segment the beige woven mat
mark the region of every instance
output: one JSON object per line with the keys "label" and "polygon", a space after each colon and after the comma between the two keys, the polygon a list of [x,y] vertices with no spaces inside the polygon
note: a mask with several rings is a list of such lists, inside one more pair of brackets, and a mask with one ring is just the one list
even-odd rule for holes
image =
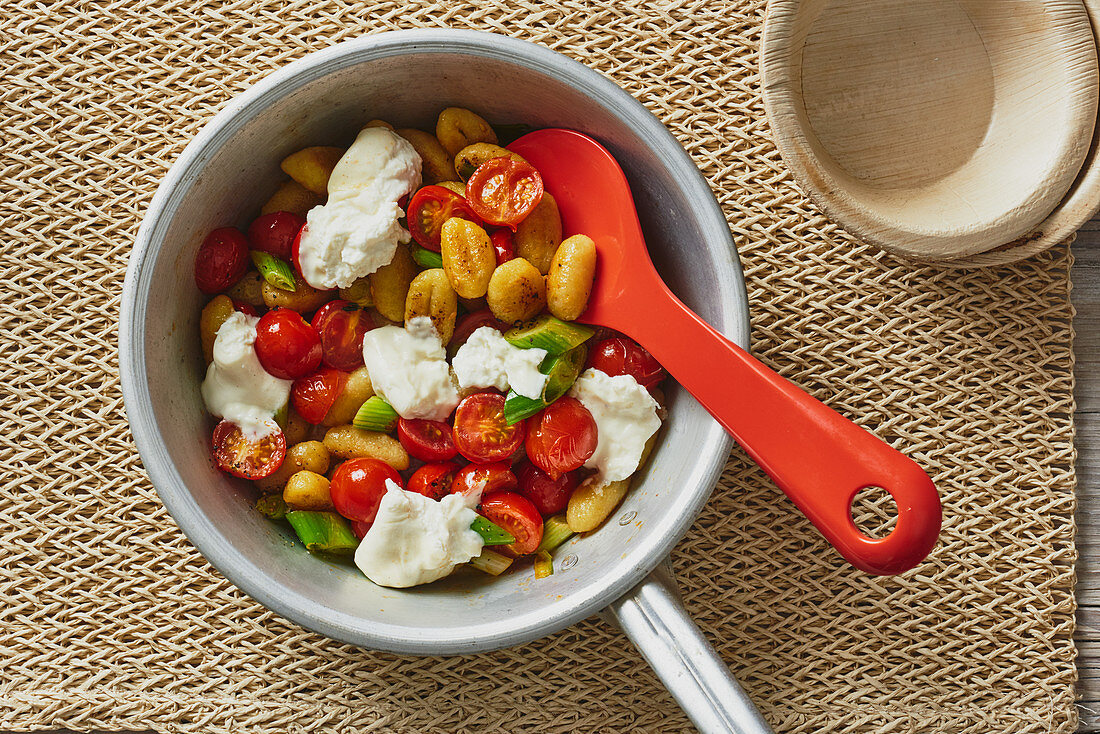
{"label": "beige woven mat", "polygon": [[363,651],[305,631],[246,599],[209,566],[177,530],[146,479],[128,433],[117,379],[115,323],[124,268],[139,219],[162,175],[188,140],[228,98],[290,59],[362,33],[424,24],[489,29],[543,42],[610,75],[665,120],[703,169],[725,207],[747,270],[756,352],[776,368],[909,451],[936,476],[945,504],[944,540],[928,562],[902,578],[874,579],[844,566],[777,490],[736,450],[709,506],[673,556],[689,608],[779,732],[1060,732],[1073,730],[1073,487],[1070,256],[1066,246],[1017,266],[973,273],[912,267],[855,244],[829,224],[794,186],[768,138],[756,72],[763,2],[650,2],[637,12],[595,2],[481,4],[310,0],[188,3],[181,0],[14,0],[0,19],[4,118],[0,326],[5,350],[0,381],[0,729],[153,729],[166,732],[687,731],[687,720],[620,633],[593,619],[523,648],[464,658],[421,659]]}

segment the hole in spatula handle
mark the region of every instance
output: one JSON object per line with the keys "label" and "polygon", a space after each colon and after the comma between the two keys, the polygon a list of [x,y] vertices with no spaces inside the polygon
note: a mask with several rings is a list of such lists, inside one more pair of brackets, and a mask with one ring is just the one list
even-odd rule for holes
{"label": "hole in spatula handle", "polygon": [[863,487],[853,498],[851,508],[852,520],[857,530],[869,539],[876,540],[887,537],[896,527],[898,513],[897,506],[891,494],[885,489],[875,486]]}

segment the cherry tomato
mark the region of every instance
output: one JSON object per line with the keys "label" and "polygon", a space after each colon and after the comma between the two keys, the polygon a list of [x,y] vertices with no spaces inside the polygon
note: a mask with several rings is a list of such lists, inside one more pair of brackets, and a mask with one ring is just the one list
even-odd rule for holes
{"label": "cherry tomato", "polygon": [[497,492],[483,498],[478,512],[492,522],[503,528],[515,537],[516,541],[507,547],[520,556],[534,552],[542,541],[543,523],[538,510],[530,500],[514,492]]}
{"label": "cherry tomato", "polygon": [[205,293],[218,293],[231,287],[243,277],[249,265],[248,243],[243,233],[231,226],[214,230],[206,238],[196,254],[194,275],[197,287]]}
{"label": "cherry tomato", "polygon": [[450,342],[448,346],[449,350],[455,351],[464,344],[472,333],[482,326],[490,326],[502,333],[510,329],[509,325],[497,319],[488,308],[485,308],[465,315],[458,320]]}
{"label": "cherry tomato", "polygon": [[410,419],[400,418],[398,422],[398,437],[402,445],[411,456],[426,462],[441,462],[454,458],[458,452],[454,440],[451,426],[445,422],[420,419]]}
{"label": "cherry tomato", "polygon": [[540,202],[544,191],[542,178],[534,167],[525,162],[516,161],[506,157],[489,159],[476,169],[467,182],[466,198],[474,212],[487,223],[506,226],[514,230],[516,225],[528,216]]}
{"label": "cherry tomato", "polygon": [[519,493],[529,499],[545,518],[564,511],[571,495],[577,484],[577,476],[573,473],[563,473],[555,480],[532,463],[524,463],[517,472]]}
{"label": "cherry tomato", "polygon": [[459,466],[452,462],[425,464],[413,473],[408,482],[407,490],[426,496],[437,501],[451,492],[452,484]]}
{"label": "cherry tomato", "polygon": [[513,232],[506,228],[500,228],[491,233],[490,240],[495,250],[497,266],[515,258],[515,249]]}
{"label": "cherry tomato", "polygon": [[403,486],[399,473],[388,464],[380,460],[371,458],[353,458],[342,463],[333,474],[330,484],[330,493],[333,505],[338,513],[349,520],[371,524],[375,519],[381,501],[387,490],[386,479],[392,480],[399,486]]}
{"label": "cherry tomato", "polygon": [[254,317],[258,315],[257,310],[251,304],[241,301],[233,300],[233,304],[234,310]]}
{"label": "cherry tomato", "polygon": [[455,414],[454,439],[459,453],[471,461],[478,463],[488,463],[506,460],[514,454],[523,443],[525,427],[522,421],[510,426],[505,421],[503,410],[505,399],[500,393],[480,392],[468,396],[459,403]]}
{"label": "cherry tomato", "polygon": [[575,398],[566,396],[559,399],[538,413],[531,417],[525,442],[526,453],[531,462],[548,474],[550,478],[556,480],[562,474],[580,468],[595,452],[597,444],[597,426],[590,412]]}
{"label": "cherry tomato", "polygon": [[316,371],[321,361],[321,338],[313,328],[297,313],[288,309],[279,308],[266,313],[257,324],[257,334],[254,345],[257,356],[264,369],[273,376],[283,379],[293,380]]}
{"label": "cherry tomato", "polygon": [[497,462],[489,464],[468,464],[456,473],[451,488],[451,493],[470,495],[480,491],[482,495],[507,490],[514,490],[518,485],[517,477],[511,470],[510,464],[506,462]]}
{"label": "cherry tomato", "polygon": [[368,312],[356,304],[338,299],[329,302],[318,310],[311,321],[311,325],[320,336],[324,364],[334,368],[351,371],[363,365],[363,335],[375,327],[374,321]]}
{"label": "cherry tomato", "polygon": [[362,540],[371,527],[372,523],[368,522],[354,521],[350,521],[352,531],[359,540]]}
{"label": "cherry tomato", "polygon": [[301,239],[308,226],[303,226],[295,236],[291,244],[290,263],[299,277],[302,277],[302,271],[300,263],[300,245]]}
{"label": "cherry tomato", "polygon": [[303,419],[314,425],[320,424],[323,420],[346,384],[348,377],[346,372],[326,367],[310,375],[297,379],[292,386],[291,401],[294,408]]}
{"label": "cherry tomato", "polygon": [[248,228],[248,239],[252,249],[263,251],[283,260],[289,262],[292,255],[292,245],[299,232],[306,222],[303,218],[293,213],[285,211],[277,211],[257,217]]}
{"label": "cherry tomato", "polygon": [[212,440],[213,453],[219,469],[238,477],[255,480],[264,478],[274,473],[282,464],[286,454],[286,442],[283,434],[280,430],[256,440],[247,439],[238,425],[228,420],[222,420],[215,428]]}
{"label": "cherry tomato", "polygon": [[665,376],[665,372],[655,358],[634,341],[623,337],[614,337],[596,343],[589,352],[587,366],[598,370],[610,376],[629,374],[640,384],[648,389],[655,387]]}
{"label": "cherry tomato", "polygon": [[430,185],[418,190],[413,196],[409,204],[407,218],[410,233],[419,245],[434,252],[441,252],[441,228],[446,220],[453,217],[464,219],[480,225],[482,221],[463,197],[455,192],[442,186]]}

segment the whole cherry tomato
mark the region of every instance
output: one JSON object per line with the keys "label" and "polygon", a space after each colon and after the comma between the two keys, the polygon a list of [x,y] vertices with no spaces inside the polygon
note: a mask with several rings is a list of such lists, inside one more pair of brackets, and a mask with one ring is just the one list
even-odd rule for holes
{"label": "whole cherry tomato", "polygon": [[555,480],[532,463],[524,463],[517,472],[519,493],[529,499],[536,507],[543,517],[548,517],[566,510],[570,497],[577,484],[577,476],[573,473],[563,473]]}
{"label": "whole cherry tomato", "polygon": [[292,245],[300,230],[305,224],[305,219],[293,213],[284,211],[276,211],[261,216],[252,222],[248,230],[248,239],[252,249],[266,252],[282,260],[289,262],[292,256]]}
{"label": "whole cherry tomato", "polygon": [[497,319],[488,308],[465,314],[458,320],[451,339],[448,345],[448,349],[453,352],[463,345],[474,331],[483,326],[490,326],[502,333],[510,329],[509,325]]}
{"label": "whole cherry tomato", "polygon": [[454,440],[451,426],[445,422],[420,419],[411,419],[399,418],[398,423],[398,438],[405,450],[413,457],[426,462],[441,462],[454,458],[458,452]]}
{"label": "whole cherry tomato", "polygon": [[467,182],[466,198],[474,212],[486,223],[508,227],[512,230],[535,209],[541,200],[544,192],[543,181],[537,170],[526,162],[516,161],[506,157],[489,159],[478,167]]}
{"label": "whole cherry tomato", "polygon": [[451,489],[451,493],[470,495],[479,492],[483,495],[506,490],[514,490],[518,485],[517,477],[512,471],[509,462],[497,462],[488,464],[469,464],[458,471],[454,478]]}
{"label": "whole cherry tomato", "polygon": [[534,552],[541,542],[543,533],[543,522],[538,510],[530,500],[514,492],[497,492],[483,498],[477,512],[511,534],[515,538],[515,542],[507,547],[518,555],[524,555]]}
{"label": "whole cherry tomato", "polygon": [[610,376],[631,375],[640,384],[648,389],[655,387],[666,375],[658,361],[637,343],[624,337],[614,337],[596,343],[590,350],[587,361],[587,366],[598,370]]}
{"label": "whole cherry tomato", "polygon": [[426,464],[415,471],[409,479],[407,487],[408,491],[417,493],[438,501],[444,496],[450,493],[453,481],[459,466],[452,462]]}
{"label": "whole cherry tomato", "polygon": [[300,263],[300,245],[302,237],[307,229],[308,225],[304,225],[298,232],[293,239],[291,246],[290,263],[296,272],[298,277],[302,277],[302,269]]}
{"label": "whole cherry tomato", "polygon": [[203,242],[196,255],[194,276],[197,287],[202,291],[210,294],[222,292],[235,284],[244,276],[249,264],[248,243],[243,233],[232,227],[213,230]]}
{"label": "whole cherry tomato", "polygon": [[514,234],[507,228],[501,228],[492,232],[490,236],[490,240],[495,250],[497,263],[498,266],[514,258],[515,256]]}
{"label": "whole cherry tomato", "polygon": [[371,522],[350,521],[352,531],[359,540],[362,540],[369,530],[372,524]]}
{"label": "whole cherry tomato", "polygon": [[320,366],[322,352],[320,336],[299,314],[288,309],[279,308],[266,313],[257,324],[257,334],[254,345],[257,356],[264,369],[275,377],[291,380],[310,374]]}
{"label": "whole cherry tomato", "polygon": [[326,367],[322,368],[316,372],[296,380],[292,386],[291,401],[294,408],[301,417],[309,423],[316,425],[322,422],[346,384],[348,377],[346,372]]}
{"label": "whole cherry tomato", "polygon": [[527,455],[531,462],[548,474],[551,479],[556,479],[564,473],[580,468],[595,452],[597,445],[597,426],[590,412],[575,398],[564,396],[530,418],[525,444]]}
{"label": "whole cherry tomato", "polygon": [[234,310],[254,317],[258,315],[257,309],[250,304],[242,301],[233,300],[233,304]]}
{"label": "whole cherry tomato", "polygon": [[338,513],[349,520],[370,523],[375,520],[381,501],[387,490],[386,480],[390,480],[402,487],[402,481],[398,472],[385,462],[371,458],[353,458],[342,463],[333,474],[330,484],[330,493],[333,505]]}
{"label": "whole cherry tomato", "polygon": [[264,478],[274,473],[282,464],[286,454],[286,442],[283,433],[279,430],[255,440],[247,439],[238,425],[228,420],[222,420],[215,428],[212,439],[212,446],[215,459],[219,469],[238,477],[255,480]]}
{"label": "whole cherry tomato", "polygon": [[503,410],[505,399],[500,393],[480,392],[468,396],[459,403],[455,414],[454,439],[459,453],[471,461],[478,463],[488,463],[507,460],[516,452],[523,443],[525,427],[522,421],[512,425],[506,423]]}
{"label": "whole cherry tomato", "polygon": [[318,310],[311,321],[311,325],[319,335],[322,345],[322,357],[325,364],[333,368],[350,371],[363,365],[363,338],[366,332],[376,327],[374,321],[368,312],[358,305],[345,300],[337,299],[326,304]]}
{"label": "whole cherry tomato", "polygon": [[430,185],[418,190],[413,196],[409,204],[407,218],[410,233],[419,245],[434,252],[441,252],[441,228],[446,220],[453,217],[464,219],[480,225],[482,221],[462,196],[442,186]]}

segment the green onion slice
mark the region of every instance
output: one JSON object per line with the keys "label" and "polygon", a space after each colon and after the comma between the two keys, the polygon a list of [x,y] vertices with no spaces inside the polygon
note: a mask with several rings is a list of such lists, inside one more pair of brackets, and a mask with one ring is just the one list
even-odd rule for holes
{"label": "green onion slice", "polygon": [[395,410],[384,400],[377,396],[372,396],[359,408],[352,422],[355,427],[364,430],[388,433],[394,429],[399,417]]}
{"label": "green onion slice", "polygon": [[515,542],[514,536],[499,526],[480,515],[475,518],[470,527],[481,536],[485,546],[502,545],[506,545]]}
{"label": "green onion slice", "polygon": [[594,334],[594,329],[580,324],[562,321],[548,314],[543,314],[506,332],[503,337],[511,344],[519,348],[542,348],[551,356],[560,355],[580,345]]}
{"label": "green onion slice", "polygon": [[574,531],[570,529],[563,515],[555,515],[545,521],[542,540],[536,551],[549,552],[555,550],[567,540],[575,535]]}
{"label": "green onion slice", "polygon": [[251,250],[250,257],[264,279],[273,286],[279,289],[292,292],[296,290],[296,281],[294,273],[290,265],[286,262],[268,253],[256,250]]}
{"label": "green onion slice", "polygon": [[281,494],[269,494],[260,497],[256,503],[256,508],[259,513],[265,517],[272,520],[279,520],[284,519],[287,513],[288,509],[286,504],[283,500]]}
{"label": "green onion slice", "polygon": [[412,258],[416,264],[422,268],[428,269],[443,268],[443,263],[441,254],[419,246],[414,246],[411,251]]}
{"label": "green onion slice", "polygon": [[296,510],[286,512],[286,517],[309,552],[337,555],[351,555],[355,550],[359,543],[345,519],[336,513]]}
{"label": "green onion slice", "polygon": [[468,561],[470,565],[477,569],[494,576],[499,575],[508,569],[512,563],[514,559],[508,556],[493,551],[485,548],[479,556]]}
{"label": "green onion slice", "polygon": [[552,356],[547,356],[539,366],[539,371],[548,375],[541,397],[534,399],[522,396],[511,390],[507,396],[504,408],[504,416],[507,424],[512,425],[533,415],[566,394],[583,369],[587,355],[587,347],[582,344],[563,354]]}
{"label": "green onion slice", "polygon": [[534,564],[535,578],[540,579],[553,575],[553,563],[551,555],[546,551],[536,551]]}

